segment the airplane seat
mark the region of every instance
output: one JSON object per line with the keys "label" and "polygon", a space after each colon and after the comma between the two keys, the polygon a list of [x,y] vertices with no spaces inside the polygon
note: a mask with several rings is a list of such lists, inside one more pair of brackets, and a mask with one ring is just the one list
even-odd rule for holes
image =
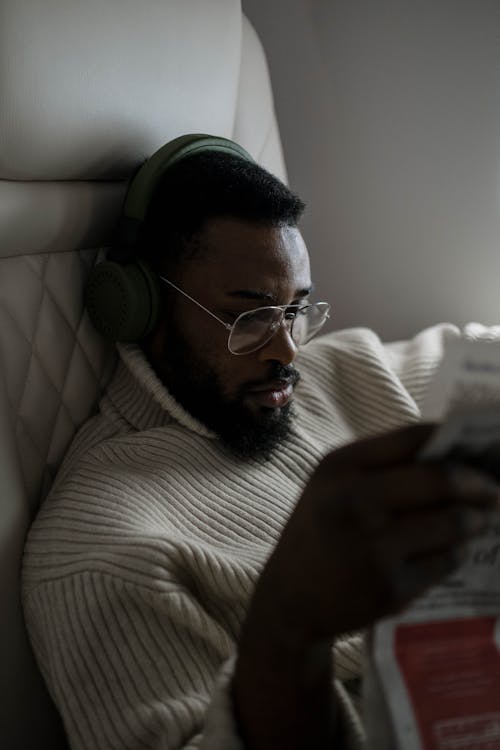
{"label": "airplane seat", "polygon": [[7,750],[61,749],[67,746],[59,720],[35,663],[24,627],[20,598],[20,573],[23,544],[29,524],[48,491],[61,460],[78,426],[89,416],[114,365],[114,349],[94,332],[83,309],[82,289],[88,271],[110,241],[129,177],[145,158],[169,140],[185,132],[206,132],[238,140],[258,161],[282,178],[286,177],[264,52],[237,0],[141,0],[87,0],[81,3],[56,0],[0,0],[0,294],[0,690],[0,743]]}

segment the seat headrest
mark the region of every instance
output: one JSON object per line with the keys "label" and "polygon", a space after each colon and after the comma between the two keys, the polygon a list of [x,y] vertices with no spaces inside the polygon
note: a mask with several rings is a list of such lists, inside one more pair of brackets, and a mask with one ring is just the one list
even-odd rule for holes
{"label": "seat headrest", "polygon": [[55,0],[25,3],[18,0],[3,0],[0,30],[0,69],[4,71],[0,115],[0,179],[23,180],[111,180],[128,178],[131,169],[169,140],[182,132],[206,132],[228,137],[233,135],[240,66],[242,17],[239,4],[231,0],[183,0],[179,2],[138,2],[134,0],[86,0],[80,3]]}

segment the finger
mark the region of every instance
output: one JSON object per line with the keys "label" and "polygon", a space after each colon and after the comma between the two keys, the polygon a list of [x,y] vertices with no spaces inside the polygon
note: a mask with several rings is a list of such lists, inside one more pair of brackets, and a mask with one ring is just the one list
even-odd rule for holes
{"label": "finger", "polygon": [[421,423],[351,443],[330,453],[324,460],[328,467],[346,470],[354,468],[358,470],[365,469],[388,468],[401,463],[406,463],[414,459],[436,428],[434,424]]}
{"label": "finger", "polygon": [[376,543],[381,557],[385,558],[385,564],[389,567],[401,560],[410,560],[442,553],[453,552],[453,548],[458,548],[466,542],[483,533],[487,527],[488,515],[486,511],[466,506],[452,506],[433,513],[426,512],[406,517],[390,525],[385,533],[378,538]]}
{"label": "finger", "polygon": [[392,570],[389,581],[393,600],[398,608],[405,606],[412,600],[423,594],[426,590],[435,585],[453,573],[464,560],[464,548],[458,548],[446,553],[438,553],[421,559],[403,562]]}
{"label": "finger", "polygon": [[467,505],[480,508],[491,509],[499,506],[500,492],[499,485],[486,475],[466,467],[450,467],[434,464],[412,464],[376,473],[338,481],[336,488],[338,509],[348,515],[353,515],[367,530],[376,532],[385,526],[392,517],[434,507],[438,508],[447,505]]}
{"label": "finger", "polygon": [[461,495],[463,498],[470,497],[476,498],[476,502],[481,502],[481,497],[483,497],[484,503],[488,502],[487,495],[493,504],[498,506],[500,503],[500,485],[497,480],[493,478],[491,474],[482,471],[473,467],[457,464],[450,464],[445,467],[451,485],[454,496],[459,499]]}

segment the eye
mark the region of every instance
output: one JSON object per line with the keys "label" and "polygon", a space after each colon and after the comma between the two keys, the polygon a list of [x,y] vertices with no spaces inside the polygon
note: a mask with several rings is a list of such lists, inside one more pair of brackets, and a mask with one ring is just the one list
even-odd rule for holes
{"label": "eye", "polygon": [[286,309],[285,314],[290,313],[298,316],[300,315],[304,315],[307,310],[309,306],[308,302],[299,301],[291,305]]}
{"label": "eye", "polygon": [[306,314],[310,306],[309,303],[305,303],[304,305],[303,303],[297,311],[297,314],[302,316]]}
{"label": "eye", "polygon": [[242,316],[238,322],[238,323],[239,328],[241,329],[245,327],[252,327],[255,323],[255,317],[246,315]]}
{"label": "eye", "polygon": [[232,323],[234,323],[239,316],[246,311],[238,311],[224,310],[226,311],[222,311],[221,315],[227,319]]}
{"label": "eye", "polygon": [[238,311],[227,311],[226,314],[228,317],[232,317],[233,323],[238,317],[242,316],[242,322],[246,322],[248,320],[259,320],[268,316],[267,308],[256,308],[255,310],[251,310],[247,309]]}

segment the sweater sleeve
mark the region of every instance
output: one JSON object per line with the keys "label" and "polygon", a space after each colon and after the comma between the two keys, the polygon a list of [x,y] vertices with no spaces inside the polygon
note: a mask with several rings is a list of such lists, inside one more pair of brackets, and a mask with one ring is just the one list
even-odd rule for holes
{"label": "sweater sleeve", "polygon": [[[245,750],[236,730],[230,694],[234,647],[226,633],[182,590],[162,594],[156,590],[139,587],[115,576],[98,573],[78,573],[30,589],[25,596],[25,612],[32,624],[31,636],[41,669],[61,714],[72,750]],[[362,733],[356,713],[341,685],[337,682],[335,690],[345,737],[345,750],[357,750],[362,747]]]}
{"label": "sweater sleeve", "polygon": [[418,408],[421,409],[428,386],[442,357],[444,348],[447,342],[462,335],[460,329],[450,324],[440,324],[424,330],[409,340],[385,344],[385,352],[390,366],[410,395],[414,400]]}
{"label": "sweater sleeve", "polygon": [[79,573],[62,577],[27,591],[25,595],[25,610],[35,651],[42,671],[63,719],[72,750],[186,750],[199,747],[204,725],[204,719],[220,666],[233,649],[230,639],[217,623],[182,589],[163,593],[152,586],[148,589],[104,573]]}

